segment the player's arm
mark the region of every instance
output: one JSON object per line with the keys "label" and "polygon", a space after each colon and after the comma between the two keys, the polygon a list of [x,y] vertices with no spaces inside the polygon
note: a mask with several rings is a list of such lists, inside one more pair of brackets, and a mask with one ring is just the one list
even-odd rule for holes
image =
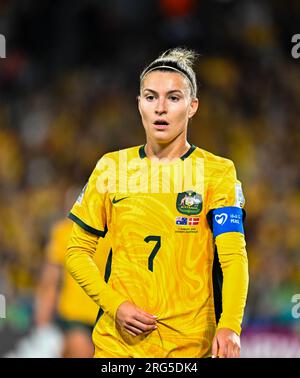
{"label": "player's arm", "polygon": [[106,159],[103,157],[99,161],[90,178],[87,184],[74,205],[69,216],[75,223],[71,236],[67,256],[67,267],[70,273],[91,298],[106,312],[114,318],[120,327],[126,329],[127,332],[132,333],[136,335],[149,330],[149,328],[154,327],[154,321],[152,316],[135,306],[108,285],[101,276],[97,267],[93,260],[99,236],[105,236],[107,229],[107,216],[111,211],[107,185],[115,175],[110,170],[114,165],[112,159]]}
{"label": "player's arm", "polygon": [[212,354],[216,356],[227,357],[239,357],[240,353],[240,341],[239,336],[241,332],[241,325],[245,307],[248,287],[248,264],[245,243],[245,239],[243,234],[239,232],[227,232],[216,237],[216,244],[220,263],[223,275],[222,300],[222,313],[218,323],[217,332],[213,344]]}
{"label": "player's arm", "polygon": [[60,223],[52,228],[49,240],[45,250],[45,260],[37,288],[35,298],[34,321],[37,326],[42,326],[51,322],[56,309],[59,292],[59,286],[61,283],[62,275],[62,271],[64,263],[65,247],[66,249],[65,238],[62,234],[63,230]]}
{"label": "player's arm", "polygon": [[73,277],[85,291],[104,311],[109,313],[116,321],[119,327],[123,328],[129,333],[134,336],[138,335],[144,332],[148,332],[155,329],[156,316],[155,317],[139,308],[122,296],[108,285],[101,276],[98,268],[93,259],[97,247],[98,237],[80,227],[76,224],[74,224],[68,248],[66,259],[66,265],[68,270]]}
{"label": "player's arm", "polygon": [[124,302],[126,299],[113,290],[104,280],[101,276],[98,268],[94,260],[94,255],[96,251],[98,240],[99,237],[85,230],[74,222],[67,250],[66,261],[67,270],[84,290],[104,311],[109,312],[112,317],[115,317],[116,310],[122,302]]}
{"label": "player's arm", "polygon": [[51,322],[56,309],[57,300],[58,296],[58,290],[59,284],[61,277],[61,273],[62,267],[58,265],[47,262],[45,262],[39,282],[37,288],[35,299],[34,319],[34,323],[38,326],[42,326],[47,324]]}
{"label": "player's arm", "polygon": [[234,166],[232,162],[229,162],[229,166],[226,172],[221,178],[214,189],[212,205],[212,209],[210,212],[213,233],[223,276],[222,297],[222,313],[218,323],[216,335],[213,341],[212,352],[213,356],[230,357],[238,357],[240,353],[240,341],[241,325],[245,307],[248,288],[248,264],[243,226],[244,212],[242,209],[244,202],[240,184],[237,180]]}

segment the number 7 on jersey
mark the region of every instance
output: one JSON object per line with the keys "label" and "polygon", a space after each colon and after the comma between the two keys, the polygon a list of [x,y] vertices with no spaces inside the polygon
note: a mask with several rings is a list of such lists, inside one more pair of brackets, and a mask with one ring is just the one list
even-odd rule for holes
{"label": "number 7 on jersey", "polygon": [[161,246],[161,238],[160,236],[156,236],[150,235],[151,236],[147,236],[144,240],[147,244],[148,243],[152,241],[155,241],[156,243],[151,253],[148,258],[148,269],[153,272],[153,261],[155,257]]}

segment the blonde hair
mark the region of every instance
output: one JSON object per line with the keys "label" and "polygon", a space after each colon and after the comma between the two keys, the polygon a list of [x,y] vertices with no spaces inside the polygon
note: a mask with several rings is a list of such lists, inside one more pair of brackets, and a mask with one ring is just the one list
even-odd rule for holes
{"label": "blonde hair", "polygon": [[189,49],[183,48],[175,48],[167,50],[163,53],[156,59],[147,66],[142,72],[140,76],[140,87],[144,79],[147,74],[152,71],[157,70],[163,71],[170,70],[176,71],[180,73],[187,78],[190,85],[191,95],[193,98],[197,97],[197,84],[196,75],[194,71],[193,66],[195,62],[199,55],[194,51]]}

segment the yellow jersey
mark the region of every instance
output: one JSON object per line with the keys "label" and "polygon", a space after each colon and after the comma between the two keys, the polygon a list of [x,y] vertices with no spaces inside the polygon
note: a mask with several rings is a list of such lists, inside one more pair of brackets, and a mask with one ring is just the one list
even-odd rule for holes
{"label": "yellow jersey", "polygon": [[[244,203],[241,188],[241,183],[237,180],[234,165],[230,160],[216,156],[204,150],[192,145],[188,152],[180,158],[170,162],[152,161],[145,155],[144,145],[105,154],[98,162],[87,184],[70,212],[69,217],[85,230],[98,236],[105,236],[108,230],[111,236],[112,253],[107,278],[108,285],[125,300],[130,301],[146,311],[157,316],[157,329],[150,334],[134,337],[117,329],[113,318],[105,311],[101,313],[93,334],[93,339],[100,356],[165,357],[205,357],[210,355],[211,342],[216,330],[219,314],[216,313],[216,291],[213,285],[213,268],[215,252],[214,240],[206,215],[213,209],[231,206],[243,207]],[[237,314],[238,319],[237,323],[241,322],[241,314]],[[231,326],[239,334],[239,327]]]}

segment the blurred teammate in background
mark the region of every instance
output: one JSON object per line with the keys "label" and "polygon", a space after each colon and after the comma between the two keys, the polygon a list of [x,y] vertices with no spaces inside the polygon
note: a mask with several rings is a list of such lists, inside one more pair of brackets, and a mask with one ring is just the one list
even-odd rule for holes
{"label": "blurred teammate in background", "polygon": [[[101,308],[93,334],[95,357],[238,357],[240,353],[240,333],[248,286],[248,267],[243,226],[244,197],[232,161],[214,155],[189,143],[187,139],[187,127],[198,108],[196,76],[192,66],[196,54],[184,49],[175,49],[165,52],[144,69],[140,78],[140,94],[138,98],[138,105],[146,135],[146,144],[106,154],[100,159],[87,184],[72,209],[69,216],[75,223],[73,228],[67,256],[67,267],[72,275]],[[105,236],[107,231],[111,233],[112,253],[108,262],[106,280],[100,278],[98,269],[93,259],[99,237]]]}
{"label": "blurred teammate in background", "polygon": [[[62,357],[76,358],[85,358],[92,357],[94,353],[94,348],[91,337],[93,328],[99,309],[95,302],[91,300],[67,271],[65,267],[65,258],[67,247],[73,224],[69,219],[64,219],[54,224],[46,251],[45,261],[36,296],[35,311],[35,323],[37,327],[42,327],[51,323],[57,325],[61,330],[64,336],[62,351]],[[95,260],[101,273],[104,264],[99,261],[102,256],[105,264],[107,257],[105,254],[109,251],[108,237],[100,241],[101,254],[96,253]]]}

